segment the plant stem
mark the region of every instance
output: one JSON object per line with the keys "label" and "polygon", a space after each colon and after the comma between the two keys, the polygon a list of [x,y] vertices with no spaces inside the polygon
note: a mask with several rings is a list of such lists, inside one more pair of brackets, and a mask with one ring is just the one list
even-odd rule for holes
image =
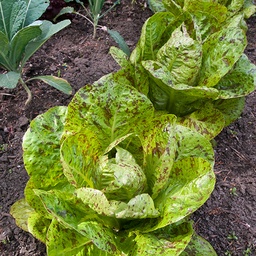
{"label": "plant stem", "polygon": [[30,90],[22,78],[20,78],[20,81],[25,90],[26,90],[28,97],[25,103],[25,107],[26,106],[31,102],[32,98],[32,94]]}
{"label": "plant stem", "polygon": [[84,15],[80,14],[82,13],[76,12],[75,13],[75,14],[84,18],[90,23],[93,25],[94,25],[92,21]]}

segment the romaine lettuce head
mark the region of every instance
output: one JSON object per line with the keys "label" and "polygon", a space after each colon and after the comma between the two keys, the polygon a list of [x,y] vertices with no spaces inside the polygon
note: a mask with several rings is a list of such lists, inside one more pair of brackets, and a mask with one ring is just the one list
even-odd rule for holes
{"label": "romaine lettuce head", "polygon": [[174,14],[178,15],[184,11],[188,11],[192,13],[198,18],[204,21],[208,20],[208,24],[215,19],[215,23],[218,20],[222,21],[223,16],[231,17],[239,13],[243,14],[245,18],[249,18],[251,16],[256,12],[256,8],[255,4],[253,0],[221,0],[217,1],[201,0],[149,0],[149,5],[150,9],[154,12],[161,12],[168,11]]}
{"label": "romaine lettuce head", "polygon": [[[192,3],[196,5],[195,1],[184,1],[184,6],[186,10],[178,15],[172,12],[159,12],[150,17],[144,24],[139,42],[128,60],[116,51],[112,50],[113,56],[123,68],[123,73],[129,80],[133,80],[134,87],[147,96],[157,111],[164,111],[177,116],[179,122],[201,133],[209,139],[215,138],[221,130],[239,117],[243,109],[244,97],[254,91],[256,84],[256,67],[248,59],[244,53],[247,43],[245,30],[243,24],[243,17],[240,13],[232,16],[226,16],[227,8],[215,2],[201,1],[196,3],[205,7],[201,10],[202,16],[211,11],[211,18],[218,16],[218,12],[223,12],[221,21],[216,18],[215,23],[208,23],[198,18],[192,11]],[[216,25],[208,27],[204,23]],[[197,121],[198,111],[201,119]],[[184,123],[184,119],[191,120]]]}
{"label": "romaine lettuce head", "polygon": [[[215,178],[213,171],[214,155],[210,142],[199,133],[177,123],[175,115],[156,112],[150,100],[132,86],[131,82],[118,73],[104,77],[94,84],[85,86],[74,97],[68,107],[55,107],[34,119],[24,137],[23,145],[25,166],[30,177],[25,192],[25,198],[15,203],[11,211],[18,225],[31,233],[46,244],[48,255],[179,255],[190,242],[193,232],[192,226],[187,217],[206,201],[214,188]],[[212,249],[211,255],[216,255]]]}

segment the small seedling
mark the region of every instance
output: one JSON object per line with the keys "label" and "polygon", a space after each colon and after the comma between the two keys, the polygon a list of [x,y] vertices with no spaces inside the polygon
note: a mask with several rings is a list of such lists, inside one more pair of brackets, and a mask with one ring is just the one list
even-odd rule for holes
{"label": "small seedling", "polygon": [[223,254],[227,256],[231,256],[232,255],[230,251],[227,251]]}
{"label": "small seedling", "polygon": [[251,255],[252,251],[250,247],[247,248],[247,249],[243,251],[243,255],[246,256],[247,256]]}
{"label": "small seedling", "polygon": [[238,131],[236,131],[229,129],[228,132],[229,130],[230,134],[235,135],[239,134],[236,132]]}
{"label": "small seedling", "polygon": [[233,230],[232,233],[227,236],[229,237],[226,237],[230,240],[234,240],[237,241],[238,239],[238,238]]}
{"label": "small seedling", "polygon": [[1,243],[5,245],[8,244],[9,241],[7,239],[3,239],[2,241],[1,239]]}
{"label": "small seedling", "polygon": [[2,152],[7,150],[7,146],[9,145],[5,144],[0,144],[0,153],[2,150]]}
{"label": "small seedling", "polygon": [[236,187],[232,187],[231,189],[230,187],[230,194],[234,196],[237,196],[237,191]]}

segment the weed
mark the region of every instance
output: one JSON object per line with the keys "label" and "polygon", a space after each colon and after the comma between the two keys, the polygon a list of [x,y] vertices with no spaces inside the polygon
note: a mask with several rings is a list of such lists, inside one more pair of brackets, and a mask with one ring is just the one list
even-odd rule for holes
{"label": "weed", "polygon": [[232,256],[231,252],[227,250],[224,254],[224,255],[228,256]]}
{"label": "weed", "polygon": [[243,255],[246,256],[252,255],[251,254],[252,252],[250,247],[247,248],[247,249],[243,251]]}
{"label": "weed", "polygon": [[229,237],[226,237],[230,240],[234,240],[237,241],[238,239],[238,238],[233,230],[232,233],[227,236]]}
{"label": "weed", "polygon": [[0,144],[0,152],[6,151],[8,146],[7,144]]}
{"label": "weed", "polygon": [[230,194],[234,196],[237,196],[237,191],[236,187],[232,187],[231,189],[230,187]]}

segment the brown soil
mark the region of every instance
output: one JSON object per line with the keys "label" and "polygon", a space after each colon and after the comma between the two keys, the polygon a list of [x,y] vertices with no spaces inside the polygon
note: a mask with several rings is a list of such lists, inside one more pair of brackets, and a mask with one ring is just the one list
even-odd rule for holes
{"label": "brown soil", "polygon": [[[247,99],[247,104],[241,118],[227,128],[216,138],[217,144],[215,149],[216,155],[216,164],[215,168],[217,180],[216,188],[211,197],[204,206],[199,209],[193,216],[195,222],[194,226],[197,232],[210,242],[219,255],[256,255],[256,130],[255,126],[256,100],[256,93],[252,93]],[[28,85],[32,89],[33,100],[28,109],[24,110],[24,105],[27,95],[21,86],[13,90],[0,89],[0,255],[7,256],[14,256],[19,255],[32,256],[46,255],[44,245],[16,226],[15,222],[9,213],[10,207],[14,202],[23,197],[23,193],[28,177],[23,165],[21,144],[24,133],[27,129],[30,121],[39,114],[56,105],[67,105],[72,97],[63,94],[45,84],[34,82]],[[116,43],[103,31],[98,31],[97,39],[92,39],[92,27],[81,18],[74,18],[72,24],[52,38],[31,58],[25,69],[25,76],[30,77],[40,74],[47,74],[60,75],[71,83],[74,93],[85,84],[94,82],[105,74],[115,71],[120,68],[108,53],[110,47]],[[141,28],[146,19],[153,14],[144,5],[144,1],[131,4],[131,0],[124,0],[119,6],[102,19],[100,23],[118,31],[124,37],[130,48],[134,48],[140,35]],[[247,21],[249,26],[248,37],[249,42],[246,52],[252,62],[256,65],[256,16]]]}

